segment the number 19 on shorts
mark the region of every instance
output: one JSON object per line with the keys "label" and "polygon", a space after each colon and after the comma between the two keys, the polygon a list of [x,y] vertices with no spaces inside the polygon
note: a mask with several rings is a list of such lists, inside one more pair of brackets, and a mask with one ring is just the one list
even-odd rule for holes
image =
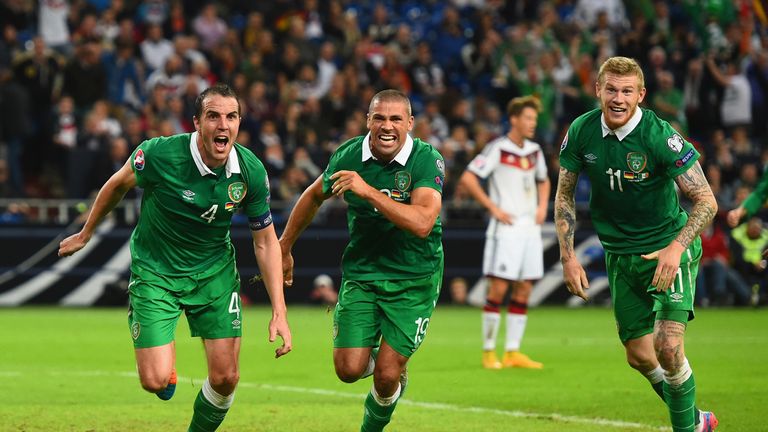
{"label": "number 19 on shorts", "polygon": [[429,324],[430,318],[423,318],[419,317],[415,322],[417,328],[416,333],[414,337],[414,344],[418,347],[424,339]]}

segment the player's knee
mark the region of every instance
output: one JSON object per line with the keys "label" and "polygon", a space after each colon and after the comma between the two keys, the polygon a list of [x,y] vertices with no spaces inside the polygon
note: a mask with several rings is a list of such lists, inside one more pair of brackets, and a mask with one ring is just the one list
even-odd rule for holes
{"label": "player's knee", "polygon": [[364,371],[361,369],[356,367],[352,367],[347,364],[336,364],[335,369],[337,377],[343,382],[347,383],[351,383],[356,382],[360,378]]}
{"label": "player's knee", "polygon": [[221,394],[229,394],[233,392],[239,380],[239,372],[236,368],[231,370],[214,372],[209,374],[209,383],[215,390]]}
{"label": "player's knee", "polygon": [[376,370],[374,374],[374,378],[375,382],[384,384],[386,386],[395,386],[397,382],[399,382],[401,372],[396,368],[383,368],[380,370]]}
{"label": "player's knee", "polygon": [[153,375],[149,376],[141,376],[140,381],[142,388],[148,392],[152,393],[156,393],[162,391],[167,387],[170,377],[161,377],[158,375]]}
{"label": "player's knee", "polygon": [[631,368],[639,371],[644,373],[650,370],[654,369],[656,363],[656,359],[652,357],[646,356],[640,356],[636,354],[632,353],[627,353],[627,362]]}

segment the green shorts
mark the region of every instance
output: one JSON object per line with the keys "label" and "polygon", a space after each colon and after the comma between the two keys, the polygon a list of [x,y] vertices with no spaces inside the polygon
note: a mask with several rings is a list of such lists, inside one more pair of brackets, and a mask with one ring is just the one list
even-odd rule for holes
{"label": "green shorts", "polygon": [[334,314],[333,334],[334,348],[367,347],[378,346],[380,337],[384,339],[395,351],[406,357],[410,357],[418,348],[425,338],[431,316],[439,296],[442,282],[442,269],[430,276],[418,279],[387,281],[361,281],[343,280],[337,305]]}
{"label": "green shorts", "polygon": [[224,266],[194,276],[172,277],[160,275],[147,270],[133,270],[129,284],[129,308],[128,321],[135,348],[144,348],[164,345],[173,341],[177,322],[182,310],[185,312],[192,336],[208,339],[240,337],[242,333],[242,317],[240,313],[241,305],[239,296],[240,282],[234,261]]}
{"label": "green shorts", "polygon": [[683,311],[688,312],[688,320],[692,320],[694,316],[695,283],[702,252],[700,238],[696,238],[682,254],[680,265],[675,281],[666,292],[656,292],[656,288],[651,285],[658,261],[654,260],[646,261],[639,255],[628,255],[606,252],[606,265],[618,333],[622,343],[652,333],[657,316],[679,316],[676,312]]}

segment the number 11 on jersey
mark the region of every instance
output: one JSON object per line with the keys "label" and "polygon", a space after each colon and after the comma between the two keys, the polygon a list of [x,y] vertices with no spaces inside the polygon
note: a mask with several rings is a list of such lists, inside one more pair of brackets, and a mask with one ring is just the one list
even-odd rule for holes
{"label": "number 11 on jersey", "polygon": [[[618,183],[618,190],[623,193],[622,178],[622,171],[617,169],[616,171],[609,167],[605,174],[608,174],[610,181],[610,188],[612,191],[615,190],[614,183]],[[614,177],[616,177],[616,181],[614,181]]]}

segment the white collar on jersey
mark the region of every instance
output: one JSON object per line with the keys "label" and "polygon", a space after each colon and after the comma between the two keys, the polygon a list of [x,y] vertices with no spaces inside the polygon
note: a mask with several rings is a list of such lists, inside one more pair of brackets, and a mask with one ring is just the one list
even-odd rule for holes
{"label": "white collar on jersey", "polygon": [[[190,141],[190,151],[194,162],[199,171],[200,175],[203,176],[210,174],[215,174],[203,161],[202,156],[197,146],[197,142],[198,132],[196,131],[192,133]],[[227,179],[234,173],[238,174],[241,172],[237,153],[233,147],[230,151],[225,170]]]}
{"label": "white collar on jersey", "polygon": [[[393,161],[397,161],[400,165],[405,166],[410,155],[413,149],[413,140],[411,136],[407,135],[406,141],[403,146],[398,153],[393,159]],[[364,162],[372,158],[376,161],[376,157],[372,154],[369,143],[370,137],[370,131],[365,137],[362,143],[362,161]]]}
{"label": "white collar on jersey", "polygon": [[621,141],[635,129],[640,122],[642,117],[642,109],[638,106],[634,114],[627,123],[620,127],[612,131],[605,123],[605,118],[604,114],[601,114],[601,120],[602,136],[605,137],[610,134],[615,134],[619,141]]}

